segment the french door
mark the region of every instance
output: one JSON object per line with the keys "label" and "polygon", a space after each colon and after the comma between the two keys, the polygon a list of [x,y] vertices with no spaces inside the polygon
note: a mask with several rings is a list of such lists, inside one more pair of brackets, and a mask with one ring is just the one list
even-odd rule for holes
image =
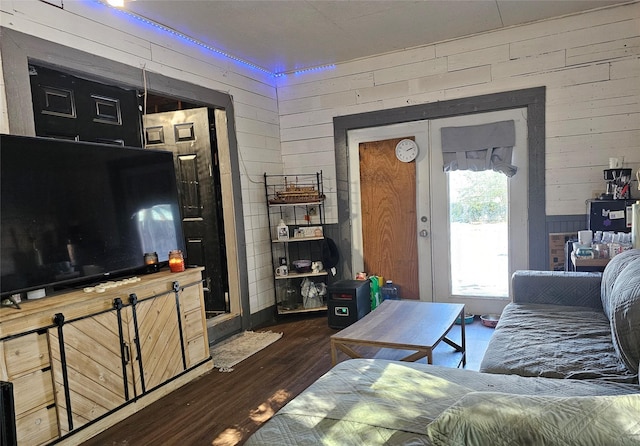
{"label": "french door", "polygon": [[[429,122],[429,133],[431,161],[431,188],[427,191],[418,191],[418,196],[430,193],[432,206],[433,289],[435,301],[466,303],[466,312],[477,313],[500,312],[509,300],[510,275],[516,270],[528,268],[527,169],[527,124],[526,109],[522,108],[433,120]],[[511,179],[500,173],[489,171],[476,172],[470,171],[444,172],[440,134],[443,127],[455,127],[484,124],[513,119],[516,130],[516,144],[513,149],[513,164],[518,168],[517,172]]]}
{"label": "french door", "polygon": [[[526,269],[528,264],[527,173],[528,169],[526,108],[407,123],[348,131],[349,159],[349,180],[352,239],[352,271],[364,271],[364,248],[362,216],[365,212],[361,194],[359,148],[362,143],[384,144],[385,140],[410,136],[415,138],[420,150],[416,162],[416,222],[394,229],[401,231],[412,229],[416,234],[419,299],[423,301],[456,302],[465,303],[467,312],[479,314],[498,312],[508,303],[510,275],[517,269]],[[510,180],[502,173],[486,172],[444,172],[439,130],[443,127],[475,125],[514,119],[516,130],[516,143],[513,154],[513,162],[519,169]],[[491,187],[499,187],[490,198],[500,199],[503,210],[502,221],[495,214],[483,219],[491,223],[482,228],[482,218],[468,220],[468,225],[456,217],[458,199],[465,191],[486,190]],[[376,243],[385,243],[381,237]]]}
{"label": "french door", "polygon": [[[431,301],[432,297],[430,230],[431,224],[429,189],[429,168],[428,125],[426,121],[415,122],[349,131],[348,136],[349,156],[351,161],[349,166],[352,240],[352,267],[355,272],[361,271],[382,276],[399,284],[402,298],[404,289],[407,298]],[[415,190],[410,194],[414,202],[411,210],[406,196],[402,198],[404,212],[402,218],[385,218],[376,207],[391,208],[391,213],[400,200],[393,199],[394,194],[403,194],[407,177],[395,182],[386,174],[405,175],[405,168],[412,169],[415,177],[412,186]],[[420,149],[416,160],[405,166],[395,158],[394,148],[397,140],[408,137],[414,139]],[[389,152],[384,159],[372,166],[362,162],[360,151],[365,147],[372,151],[385,150]],[[384,180],[376,179],[367,187],[375,189],[363,192],[361,177],[378,176],[377,170],[386,170]],[[366,241],[363,236],[366,217],[375,219],[378,215],[373,235],[370,230]],[[372,251],[364,247],[365,243],[376,244],[377,252],[375,262],[370,262],[364,257]],[[389,246],[402,239],[406,242],[400,250],[395,246]],[[376,271],[366,271],[365,264],[376,264]],[[420,199],[416,196],[418,190],[425,191]],[[418,274],[409,274],[401,269],[408,269]],[[407,283],[409,279],[418,283]]]}

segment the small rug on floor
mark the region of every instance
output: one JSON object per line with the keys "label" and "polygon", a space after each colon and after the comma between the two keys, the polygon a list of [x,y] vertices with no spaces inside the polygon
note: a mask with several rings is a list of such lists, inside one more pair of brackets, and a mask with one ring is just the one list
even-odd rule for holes
{"label": "small rug on floor", "polygon": [[282,337],[282,333],[245,331],[229,338],[215,345],[210,352],[213,359],[214,367],[219,369],[220,372],[229,372],[233,371],[233,366],[268,346]]}

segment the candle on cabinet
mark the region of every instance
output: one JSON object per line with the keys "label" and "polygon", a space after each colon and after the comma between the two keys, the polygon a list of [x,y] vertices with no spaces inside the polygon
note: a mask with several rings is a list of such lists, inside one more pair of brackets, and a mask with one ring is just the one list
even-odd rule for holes
{"label": "candle on cabinet", "polygon": [[169,261],[168,261],[171,272],[180,272],[185,271],[185,264],[183,255],[181,250],[173,250],[169,252]]}
{"label": "candle on cabinet", "polygon": [[146,266],[146,270],[150,273],[158,271],[159,267],[158,258],[158,256],[156,252],[152,252],[148,253],[144,253],[144,262]]}

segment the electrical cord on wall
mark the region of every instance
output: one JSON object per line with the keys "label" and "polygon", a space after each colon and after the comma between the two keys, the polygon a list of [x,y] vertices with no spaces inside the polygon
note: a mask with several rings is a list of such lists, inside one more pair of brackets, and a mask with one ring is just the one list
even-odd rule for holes
{"label": "electrical cord on wall", "polygon": [[[146,72],[146,64],[143,64],[141,68],[143,81],[143,117],[147,115],[148,84]],[[242,167],[244,173],[250,183],[263,185],[264,183],[263,179],[258,180],[254,180],[249,173],[241,150],[238,147],[238,152],[240,163]],[[147,148],[146,138],[143,133],[143,147]]]}
{"label": "electrical cord on wall", "polygon": [[143,84],[144,94],[143,92],[144,97],[143,106],[143,116],[147,116],[147,84],[146,69],[146,65],[145,63],[142,67]]}
{"label": "electrical cord on wall", "polygon": [[[143,82],[143,111],[142,109],[143,115],[143,119],[147,114],[147,85],[146,68],[146,64],[143,64],[141,68],[142,72]],[[144,124],[142,131],[143,133],[142,138],[143,144],[143,148],[147,149],[147,142],[146,133],[144,129]]]}
{"label": "electrical cord on wall", "polygon": [[258,184],[263,185],[265,181],[261,180],[253,180],[248,172],[244,159],[242,155],[242,151],[238,148],[238,152],[240,163],[243,169],[244,173],[250,182],[254,184]]}

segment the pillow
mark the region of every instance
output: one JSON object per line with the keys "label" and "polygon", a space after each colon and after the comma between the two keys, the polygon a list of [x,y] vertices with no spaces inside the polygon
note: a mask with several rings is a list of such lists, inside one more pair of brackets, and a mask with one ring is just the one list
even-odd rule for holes
{"label": "pillow", "polygon": [[471,392],[458,401],[427,426],[427,433],[434,446],[497,446],[526,445],[597,446],[609,444],[613,441],[620,446],[640,445],[640,394],[617,396],[562,397],[505,394],[494,392]]}
{"label": "pillow", "polygon": [[617,354],[631,372],[638,373],[640,358],[640,256],[628,263],[620,273],[611,291],[611,315],[610,319],[612,332],[612,338]]}
{"label": "pillow", "polygon": [[615,295],[612,292],[620,273],[626,268],[628,264],[636,259],[640,259],[640,250],[636,249],[625,251],[615,256],[606,266],[602,276],[601,287],[601,298],[604,314],[611,320],[613,302],[612,301]]}

